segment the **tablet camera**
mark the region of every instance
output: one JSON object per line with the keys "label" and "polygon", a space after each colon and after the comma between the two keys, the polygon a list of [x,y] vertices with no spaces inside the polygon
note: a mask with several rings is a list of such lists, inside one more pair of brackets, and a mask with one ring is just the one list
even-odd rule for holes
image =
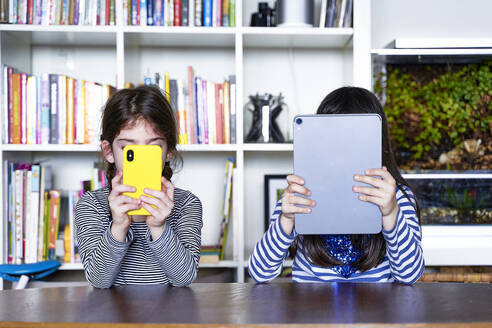
{"label": "tablet camera", "polygon": [[133,150],[128,150],[127,155],[127,159],[129,162],[133,161],[134,157],[134,153]]}
{"label": "tablet camera", "polygon": [[302,119],[301,118],[297,118],[296,120],[296,124],[299,125],[303,124],[302,123]]}

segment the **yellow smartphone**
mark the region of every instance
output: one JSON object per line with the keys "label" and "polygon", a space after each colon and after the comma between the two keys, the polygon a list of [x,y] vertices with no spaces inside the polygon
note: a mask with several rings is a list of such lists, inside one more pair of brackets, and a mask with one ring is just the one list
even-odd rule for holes
{"label": "yellow smartphone", "polygon": [[[124,194],[136,199],[139,199],[141,195],[145,194],[143,189],[148,188],[156,190],[161,190],[162,164],[162,150],[161,146],[155,145],[126,145],[123,150],[123,184],[126,185],[136,187],[136,192],[130,193],[126,192]],[[143,207],[138,210],[132,210],[127,213],[129,215],[150,215],[150,213]],[[145,195],[151,197],[153,196],[147,195]]]}

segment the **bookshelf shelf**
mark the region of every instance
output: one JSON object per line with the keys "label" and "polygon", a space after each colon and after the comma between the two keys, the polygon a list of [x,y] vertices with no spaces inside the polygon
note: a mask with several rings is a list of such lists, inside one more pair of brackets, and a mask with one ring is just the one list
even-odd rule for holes
{"label": "bookshelf shelf", "polygon": [[[86,144],[82,145],[75,145],[69,144],[60,145],[56,144],[38,145],[28,145],[6,144],[0,145],[0,150],[8,152],[100,152],[100,148],[99,145]],[[224,145],[178,145],[178,150],[184,152],[234,152],[238,150],[238,146],[234,144],[228,144]]]}
{"label": "bookshelf shelf", "polygon": [[249,152],[292,152],[293,150],[293,144],[244,144],[243,147],[244,151]]}
{"label": "bookshelf shelf", "polygon": [[38,45],[83,46],[116,46],[117,28],[113,26],[54,26],[18,25],[0,24],[0,32],[12,33],[16,38],[20,39],[25,43],[36,46]]}
{"label": "bookshelf shelf", "polygon": [[206,47],[220,47],[233,48],[235,44],[235,36],[237,29],[230,27],[211,28],[205,27],[171,27],[149,26],[145,27],[137,26],[126,26],[122,28],[125,36],[125,45],[131,46],[152,47]]}
{"label": "bookshelf shelf", "polygon": [[353,34],[353,28],[283,28],[277,27],[273,28],[263,27],[244,27],[241,31],[244,37],[244,47],[273,48],[277,47],[282,48],[292,47],[299,48],[344,48],[351,45]]}

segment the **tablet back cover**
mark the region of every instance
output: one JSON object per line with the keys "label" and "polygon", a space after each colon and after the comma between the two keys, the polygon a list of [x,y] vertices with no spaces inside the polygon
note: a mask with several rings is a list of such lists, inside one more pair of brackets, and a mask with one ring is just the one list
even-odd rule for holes
{"label": "tablet back cover", "polygon": [[382,168],[382,122],[379,114],[327,114],[323,115],[299,115],[294,118],[294,173],[305,180],[305,186],[312,191],[311,199],[317,201],[310,214],[295,214],[295,228],[298,234],[372,234],[381,232],[382,223],[381,212],[377,205],[359,200],[358,195],[351,188],[355,185],[370,186],[353,180],[354,174],[364,174],[365,169]]}

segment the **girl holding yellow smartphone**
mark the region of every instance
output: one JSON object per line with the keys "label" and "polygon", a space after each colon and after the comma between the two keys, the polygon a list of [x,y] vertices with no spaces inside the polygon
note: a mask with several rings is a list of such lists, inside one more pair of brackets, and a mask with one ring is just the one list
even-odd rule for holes
{"label": "girl holding yellow smartphone", "polygon": [[[77,203],[75,220],[80,255],[87,279],[94,287],[108,288],[114,285],[137,284],[170,284],[174,286],[186,286],[193,282],[197,274],[200,255],[202,218],[202,208],[200,200],[190,192],[174,187],[170,180],[174,169],[183,163],[176,147],[178,141],[176,123],[171,105],[157,88],[144,86],[132,89],[123,89],[112,95],[105,106],[102,122],[101,147],[107,167],[107,179],[111,182],[107,187],[85,193]],[[157,171],[157,185],[155,180],[156,170],[162,169],[161,174]]]}

